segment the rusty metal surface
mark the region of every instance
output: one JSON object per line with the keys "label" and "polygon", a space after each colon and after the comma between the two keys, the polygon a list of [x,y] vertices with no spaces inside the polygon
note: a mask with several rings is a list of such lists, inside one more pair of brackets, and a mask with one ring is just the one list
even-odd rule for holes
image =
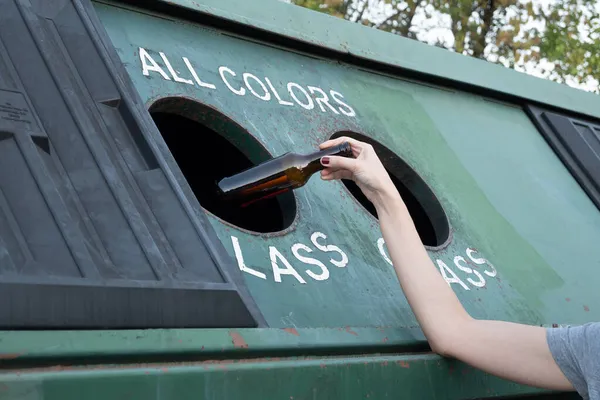
{"label": "rusty metal surface", "polygon": [[463,399],[480,397],[482,393],[490,397],[537,394],[541,391],[507,383],[460,364],[426,354],[407,356],[385,356],[269,358],[178,363],[86,366],[78,367],[57,366],[24,371],[17,370],[0,376],[0,399],[28,398],[51,400],[100,400],[121,398],[150,400],[155,399],[213,399],[217,400],[245,398],[298,400],[307,399],[430,399]]}
{"label": "rusty metal surface", "polygon": [[[161,98],[173,97],[194,116],[193,100],[219,111],[245,129],[274,156],[287,151],[308,152],[338,131],[349,130],[367,135],[394,151],[419,173],[435,193],[448,215],[452,236],[446,246],[428,252],[473,317],[500,319],[540,325],[571,324],[600,319],[599,296],[600,275],[588,272],[600,262],[596,246],[600,239],[600,214],[541,137],[521,108],[490,101],[472,94],[413,83],[290,52],[165,17],[97,4],[98,12],[134,84],[149,108]],[[293,224],[280,233],[259,234],[235,227],[209,214],[209,219],[230,255],[240,264],[248,287],[271,328],[252,330],[177,330],[69,332],[0,332],[0,352],[4,368],[39,367],[43,360],[55,365],[68,358],[72,364],[86,364],[86,358],[123,360],[134,357],[173,360],[187,354],[194,362],[260,356],[279,352],[284,359],[260,363],[251,360],[172,366],[133,366],[124,370],[99,368],[11,371],[0,375],[0,393],[33,393],[48,398],[83,395],[87,398],[106,398],[121,395],[184,398],[201,393],[222,396],[250,393],[258,399],[269,393],[279,398],[346,395],[350,398],[385,398],[385,394],[443,398],[485,397],[529,393],[531,389],[511,384],[434,356],[401,354],[427,348],[381,244],[377,221],[353,198],[341,183],[327,183],[315,178],[295,194],[297,210]],[[313,100],[310,108],[302,107],[285,88],[290,81],[308,92],[312,86],[326,92],[336,111]],[[245,72],[274,87],[266,100],[253,95],[242,79]],[[305,357],[316,353],[338,353],[339,358]],[[361,350],[391,354],[383,356],[357,356]],[[320,281],[312,276],[324,267],[329,275]],[[198,157],[213,156],[208,149],[199,148]],[[305,358],[286,358],[290,354],[304,354]],[[332,101],[334,90],[343,103]],[[220,66],[229,68],[224,76],[219,73]],[[321,264],[305,263],[308,256]]]}

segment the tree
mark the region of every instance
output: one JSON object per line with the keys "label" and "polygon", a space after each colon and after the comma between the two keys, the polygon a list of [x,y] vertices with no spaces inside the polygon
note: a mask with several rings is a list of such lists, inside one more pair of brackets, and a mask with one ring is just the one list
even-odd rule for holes
{"label": "tree", "polygon": [[[295,4],[368,26],[432,44],[463,54],[502,64],[506,67],[533,72],[552,80],[577,85],[596,92],[600,90],[600,4],[595,0],[552,0],[544,2],[537,0],[290,0]],[[435,36],[440,31],[445,34]]]}

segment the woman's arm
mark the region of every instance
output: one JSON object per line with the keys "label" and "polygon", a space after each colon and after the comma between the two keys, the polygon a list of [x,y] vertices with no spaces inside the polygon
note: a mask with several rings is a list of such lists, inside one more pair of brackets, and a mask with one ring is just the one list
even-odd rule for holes
{"label": "woman's arm", "polygon": [[401,286],[416,317],[433,350],[438,354],[453,357],[494,375],[528,385],[558,390],[572,390],[572,386],[553,359],[547,341],[545,328],[500,321],[477,320],[470,317],[451,288],[442,277],[427,254],[408,212],[395,189],[384,195],[375,203],[383,236]]}
{"label": "woman's arm", "polygon": [[322,164],[327,167],[321,174],[324,180],[353,179],[376,208],[382,233],[402,289],[432,349],[441,355],[453,357],[494,375],[532,386],[558,390],[571,390],[572,386],[554,360],[549,348],[544,328],[499,321],[474,320],[462,306],[455,293],[443,278],[427,254],[408,211],[385,169],[370,145],[345,137],[322,143],[322,149],[345,141],[350,142],[356,158],[324,157]]}

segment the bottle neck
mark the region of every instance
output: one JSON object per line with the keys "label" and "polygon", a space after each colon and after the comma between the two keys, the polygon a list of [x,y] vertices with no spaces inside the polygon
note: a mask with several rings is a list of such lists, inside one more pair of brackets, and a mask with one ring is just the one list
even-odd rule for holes
{"label": "bottle neck", "polygon": [[351,147],[349,143],[346,142],[339,145],[330,147],[319,151],[314,153],[313,154],[314,159],[319,160],[323,157],[329,155],[336,155],[348,157],[352,157],[352,152]]}
{"label": "bottle neck", "polygon": [[227,193],[240,190],[245,187],[252,185],[279,174],[283,174],[286,169],[293,166],[301,170],[303,174],[310,175],[324,168],[319,160],[326,155],[337,155],[341,156],[352,157],[352,151],[349,143],[342,143],[342,144],[318,151],[314,153],[306,155],[301,155],[290,153],[285,154],[230,177],[222,179],[218,184],[219,188],[223,193]]}
{"label": "bottle neck", "polygon": [[330,147],[313,153],[306,156],[307,161],[307,165],[302,169],[312,174],[325,168],[321,163],[321,158],[325,156],[334,155],[334,156],[353,157],[351,146],[346,142],[339,145]]}

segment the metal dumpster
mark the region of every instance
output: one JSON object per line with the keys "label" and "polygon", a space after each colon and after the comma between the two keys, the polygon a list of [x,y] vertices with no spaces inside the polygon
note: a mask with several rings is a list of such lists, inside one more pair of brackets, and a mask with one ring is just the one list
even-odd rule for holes
{"label": "metal dumpster", "polygon": [[214,192],[216,180],[288,151],[308,153],[327,138],[347,135],[372,142],[406,202],[432,259],[472,316],[549,326],[600,320],[600,252],[600,159],[600,97],[276,1],[208,0],[201,3],[185,0],[151,2],[63,0],[0,0],[0,329],[0,399],[283,399],[482,398],[555,394],[507,382],[431,352],[399,286],[371,205],[350,182],[324,182],[315,177],[303,188],[239,211],[220,203]]}

